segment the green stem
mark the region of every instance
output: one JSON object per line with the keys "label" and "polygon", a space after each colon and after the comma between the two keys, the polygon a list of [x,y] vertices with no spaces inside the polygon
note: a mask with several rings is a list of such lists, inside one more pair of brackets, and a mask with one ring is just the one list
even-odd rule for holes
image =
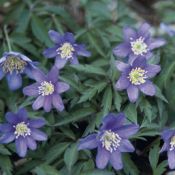
{"label": "green stem", "polygon": [[5,24],[4,29],[4,31],[6,40],[8,47],[9,51],[13,51],[12,50],[11,46],[10,41],[7,30],[7,26]]}

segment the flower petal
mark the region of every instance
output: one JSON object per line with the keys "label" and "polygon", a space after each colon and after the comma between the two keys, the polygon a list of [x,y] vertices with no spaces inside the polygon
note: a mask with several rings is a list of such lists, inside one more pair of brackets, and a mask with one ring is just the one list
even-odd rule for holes
{"label": "flower petal", "polygon": [[130,48],[128,44],[126,43],[122,43],[120,44],[113,49],[114,56],[115,55],[121,57],[125,57],[129,54],[130,50]]}
{"label": "flower petal", "polygon": [[50,96],[45,96],[43,107],[44,107],[45,112],[50,112],[50,111],[52,107],[52,97]]}
{"label": "flower petal", "polygon": [[168,151],[168,162],[170,169],[174,169],[175,167],[175,150],[171,151]]}
{"label": "flower petal", "polygon": [[69,32],[66,32],[64,35],[64,40],[69,41],[72,45],[75,41],[73,34]]}
{"label": "flower petal", "polygon": [[129,65],[125,63],[120,61],[116,61],[115,64],[117,69],[122,72],[129,68],[130,66]]}
{"label": "flower petal", "polygon": [[58,48],[56,47],[52,47],[54,48],[48,48],[43,51],[43,55],[47,58],[52,58],[56,57],[58,53],[57,53],[56,49]]}
{"label": "flower petal", "polygon": [[13,92],[13,90],[17,90],[18,89],[22,86],[22,80],[21,75],[13,72],[12,74],[7,74],[7,79],[8,85],[11,91],[12,90]]}
{"label": "flower petal", "polygon": [[149,29],[152,27],[147,23],[143,23],[140,27],[138,31],[138,35],[142,37],[146,38],[150,36]]}
{"label": "flower petal", "polygon": [[38,88],[40,85],[39,83],[35,83],[33,84],[23,88],[23,94],[27,95],[28,96],[35,96],[39,95]]}
{"label": "flower petal", "polygon": [[101,147],[103,146],[99,145],[98,148],[96,159],[96,164],[97,168],[102,169],[103,169],[107,166],[110,156],[110,152],[103,148]]}
{"label": "flower petal", "polygon": [[18,137],[20,138],[16,139],[15,144],[16,142],[16,148],[17,152],[20,157],[25,157],[25,156],[27,152],[27,147],[26,140],[22,137]]}
{"label": "flower petal", "polygon": [[132,67],[133,65],[133,68],[139,67],[144,69],[147,64],[147,60],[143,57],[140,57],[136,58],[133,62]]}
{"label": "flower petal", "polygon": [[55,94],[52,96],[52,103],[55,108],[60,111],[63,111],[64,109],[64,105],[61,97],[59,96],[61,95]]}
{"label": "flower petal", "polygon": [[53,30],[49,30],[48,34],[49,34],[50,39],[55,43],[59,43],[61,40],[62,36],[57,32]]}
{"label": "flower petal", "polygon": [[72,56],[74,57],[70,60],[71,64],[75,65],[79,64],[78,58],[76,56]]}
{"label": "flower petal", "polygon": [[117,151],[116,151],[112,153],[110,158],[110,162],[115,170],[119,170],[123,168],[122,158],[121,157],[121,153]]}
{"label": "flower petal", "polygon": [[145,69],[145,71],[147,71],[146,75],[150,78],[155,77],[153,76],[157,76],[155,75],[158,74],[160,72],[161,68],[159,65],[148,65]]}
{"label": "flower petal", "polygon": [[37,146],[36,142],[31,136],[27,136],[29,137],[26,137],[26,143],[29,149],[34,150],[36,150]]}
{"label": "flower petal", "polygon": [[139,88],[143,93],[150,96],[154,96],[156,93],[156,89],[152,82],[148,80],[145,82],[146,83],[140,85]]}
{"label": "flower petal", "polygon": [[37,97],[37,98],[34,102],[32,106],[32,107],[34,110],[38,110],[40,108],[44,105],[44,98],[45,100],[44,96],[41,96]]}
{"label": "flower petal", "polygon": [[89,149],[93,149],[97,147],[98,146],[96,136],[97,138],[97,134],[92,134],[84,138],[80,139],[79,145],[78,146],[78,150]]}
{"label": "flower petal", "polygon": [[55,62],[55,66],[59,69],[63,68],[67,62],[67,60],[65,59],[61,59],[61,58],[57,56]]}
{"label": "flower petal", "polygon": [[158,38],[160,39],[153,39],[150,44],[149,47],[150,50],[152,50],[156,48],[158,48],[166,44],[166,41],[164,39]]}
{"label": "flower petal", "polygon": [[123,30],[123,34],[125,41],[130,41],[131,39],[135,39],[137,36],[136,31],[133,29],[129,27],[124,27]]}
{"label": "flower petal", "polygon": [[4,133],[8,132],[12,132],[13,128],[11,124],[6,123],[4,124],[0,124],[0,132]]}
{"label": "flower petal", "polygon": [[165,142],[162,147],[160,151],[161,154],[163,152],[169,149],[167,148],[169,147],[167,143]]}
{"label": "flower petal", "polygon": [[60,94],[61,93],[65,92],[66,91],[70,88],[69,84],[62,82],[58,82],[56,85],[56,92]]}
{"label": "flower petal", "polygon": [[17,115],[20,121],[26,121],[28,117],[28,113],[27,113],[26,109],[22,108],[20,110],[19,108]]}
{"label": "flower petal", "polygon": [[32,128],[31,131],[31,136],[34,140],[41,141],[46,141],[47,139],[47,135],[43,132],[37,129]]}
{"label": "flower petal", "polygon": [[103,123],[101,128],[99,129],[104,130],[108,130],[119,127],[119,126],[123,124],[125,120],[125,116],[124,113],[120,113],[116,115],[117,114],[111,113],[110,113],[104,118],[102,123]]}
{"label": "flower petal", "polygon": [[135,149],[129,140],[125,139],[122,139],[120,144],[119,148],[118,148],[120,152],[134,152]]}
{"label": "flower petal", "polygon": [[130,84],[130,83],[129,79],[125,76],[127,75],[121,75],[121,76],[117,82],[116,82],[115,87],[118,91],[119,90],[127,89]]}
{"label": "flower petal", "polygon": [[82,56],[89,57],[91,56],[91,52],[87,51],[85,47],[85,45],[81,44],[77,44],[79,45],[75,45],[75,48],[78,54],[78,55]]}
{"label": "flower petal", "polygon": [[38,118],[34,119],[31,119],[29,122],[30,127],[37,128],[39,128],[45,125],[46,123],[46,122],[44,118]]}
{"label": "flower petal", "polygon": [[125,139],[126,139],[137,133],[139,129],[139,126],[135,124],[131,124],[122,126],[121,127],[116,129],[115,132],[117,132],[119,136]]}
{"label": "flower petal", "polygon": [[131,85],[127,88],[127,92],[130,102],[134,103],[135,101],[136,103],[136,99],[137,100],[139,95],[139,91],[137,87],[133,85]]}
{"label": "flower petal", "polygon": [[162,136],[163,140],[167,141],[168,140],[175,134],[175,130],[170,129],[166,129],[162,132]]}
{"label": "flower petal", "polygon": [[3,134],[0,138],[0,143],[2,144],[6,144],[12,142],[15,138],[15,137],[14,133],[7,133]]}
{"label": "flower petal", "polygon": [[45,81],[46,77],[44,73],[40,70],[39,69],[35,69],[32,71],[34,79],[38,82],[41,82]]}
{"label": "flower petal", "polygon": [[0,81],[4,76],[5,75],[2,69],[1,67],[0,70]]}
{"label": "flower petal", "polygon": [[53,66],[49,72],[47,76],[49,82],[50,80],[53,84],[54,83],[58,80],[58,72],[59,74],[58,69],[56,66]]}
{"label": "flower petal", "polygon": [[5,115],[6,120],[11,124],[16,124],[18,121],[17,115],[11,112],[7,112]]}

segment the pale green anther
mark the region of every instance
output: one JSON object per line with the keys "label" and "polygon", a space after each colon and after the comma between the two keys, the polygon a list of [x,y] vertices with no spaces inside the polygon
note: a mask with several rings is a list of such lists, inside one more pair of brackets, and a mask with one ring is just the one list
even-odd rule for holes
{"label": "pale green anther", "polygon": [[20,58],[13,56],[8,56],[6,60],[2,63],[2,66],[3,72],[8,73],[13,73],[11,72],[16,71],[16,73],[20,73],[24,71],[25,67],[27,64],[25,61],[20,59]]}

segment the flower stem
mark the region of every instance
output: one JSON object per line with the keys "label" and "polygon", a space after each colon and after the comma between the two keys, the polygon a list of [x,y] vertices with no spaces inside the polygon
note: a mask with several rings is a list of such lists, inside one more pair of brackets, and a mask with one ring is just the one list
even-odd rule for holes
{"label": "flower stem", "polygon": [[4,29],[4,31],[6,40],[8,47],[9,51],[13,51],[12,50],[11,46],[10,41],[7,30],[7,26],[5,24]]}

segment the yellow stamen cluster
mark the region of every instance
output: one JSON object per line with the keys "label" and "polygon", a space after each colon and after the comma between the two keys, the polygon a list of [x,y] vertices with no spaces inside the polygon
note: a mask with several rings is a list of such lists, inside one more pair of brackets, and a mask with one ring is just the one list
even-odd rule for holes
{"label": "yellow stamen cluster", "polygon": [[121,139],[119,135],[118,134],[111,131],[112,130],[109,130],[105,131],[100,140],[102,142],[102,146],[108,151],[112,153],[114,151],[120,146]]}
{"label": "yellow stamen cluster", "polygon": [[18,73],[24,72],[23,71],[24,69],[27,64],[25,61],[20,59],[20,58],[13,56],[9,56],[2,64],[2,66],[3,72],[8,73],[13,73],[11,72],[16,71]]}
{"label": "yellow stamen cluster", "polygon": [[147,71],[144,70],[139,67],[137,68],[136,66],[136,68],[131,70],[131,72],[130,72],[128,77],[131,83],[135,85],[139,85],[145,83],[146,81],[147,76],[146,75]]}
{"label": "yellow stamen cluster", "polygon": [[39,94],[43,96],[45,96],[53,94],[54,90],[54,85],[50,82],[52,81],[49,82],[45,81],[44,80],[38,88],[39,90]]}
{"label": "yellow stamen cluster", "polygon": [[63,59],[67,59],[72,58],[73,54],[73,50],[74,52],[75,50],[71,44],[67,42],[65,43],[60,47],[56,50],[60,55],[61,58]]}

